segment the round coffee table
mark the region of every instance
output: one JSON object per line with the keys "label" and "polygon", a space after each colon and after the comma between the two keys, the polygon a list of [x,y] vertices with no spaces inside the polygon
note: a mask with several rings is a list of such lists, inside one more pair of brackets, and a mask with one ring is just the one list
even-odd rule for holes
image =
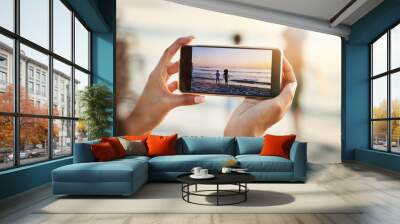
{"label": "round coffee table", "polygon": [[[244,202],[247,200],[247,193],[249,190],[246,184],[255,180],[255,178],[253,175],[246,173],[233,173],[225,174],[219,173],[213,174],[215,177],[211,179],[194,179],[190,177],[191,173],[188,174],[183,174],[178,176],[176,179],[182,183],[181,192],[182,190],[182,199],[189,203],[201,205],[215,205],[219,206],[228,205],[232,205]],[[206,204],[194,202],[190,200],[190,196],[216,197],[216,204]],[[234,196],[240,196],[239,200],[229,203],[221,203],[221,197],[231,197]],[[197,185],[215,185],[217,189],[213,190],[198,190]],[[238,186],[238,190],[228,190],[220,189],[220,185],[234,185]],[[192,191],[190,190],[190,186],[194,185],[196,190]],[[214,192],[216,194],[205,194],[210,192]]]}

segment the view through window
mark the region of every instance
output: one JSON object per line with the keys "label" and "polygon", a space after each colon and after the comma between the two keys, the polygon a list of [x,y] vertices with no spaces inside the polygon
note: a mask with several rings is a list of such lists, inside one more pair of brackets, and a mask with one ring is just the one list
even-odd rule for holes
{"label": "view through window", "polygon": [[400,89],[398,88],[400,85],[400,23],[386,32],[370,45],[371,57],[371,106],[371,148],[377,150],[385,151],[389,152],[400,153]]}
{"label": "view through window", "polygon": [[0,126],[0,170],[71,155],[74,141],[87,140],[85,124],[79,121],[79,92],[90,84],[90,33],[87,28],[65,2],[61,0],[1,0],[0,5]]}

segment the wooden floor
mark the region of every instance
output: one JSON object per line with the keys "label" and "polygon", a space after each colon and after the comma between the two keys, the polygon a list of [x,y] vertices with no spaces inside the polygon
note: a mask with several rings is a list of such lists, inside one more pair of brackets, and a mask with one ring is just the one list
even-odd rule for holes
{"label": "wooden floor", "polygon": [[347,163],[345,164],[319,165],[314,164],[310,166],[308,182],[316,183],[321,185],[350,203],[363,201],[366,206],[361,213],[353,214],[150,214],[38,214],[32,213],[39,207],[54,200],[48,185],[0,202],[0,223],[27,223],[31,224],[70,223],[87,223],[126,224],[132,223],[143,224],[187,224],[215,224],[226,223],[231,224],[244,223],[249,224],[258,223],[302,223],[306,224],[321,223],[359,223],[400,224],[400,174],[393,173],[356,163]]}

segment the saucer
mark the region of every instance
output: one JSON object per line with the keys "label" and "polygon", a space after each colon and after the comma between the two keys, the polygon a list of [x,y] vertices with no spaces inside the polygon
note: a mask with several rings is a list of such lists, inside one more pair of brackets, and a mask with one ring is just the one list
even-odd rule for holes
{"label": "saucer", "polygon": [[215,177],[215,176],[211,174],[203,175],[196,175],[192,174],[191,176],[190,174],[190,178],[195,179],[210,179]]}

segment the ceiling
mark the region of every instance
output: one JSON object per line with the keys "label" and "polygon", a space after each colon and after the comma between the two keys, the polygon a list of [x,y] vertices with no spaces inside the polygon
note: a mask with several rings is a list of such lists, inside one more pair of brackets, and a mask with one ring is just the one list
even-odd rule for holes
{"label": "ceiling", "polygon": [[357,21],[363,16],[384,1],[382,0],[167,0],[186,5],[215,11],[230,14],[256,19],[288,26],[346,37],[351,33],[351,25]]}

